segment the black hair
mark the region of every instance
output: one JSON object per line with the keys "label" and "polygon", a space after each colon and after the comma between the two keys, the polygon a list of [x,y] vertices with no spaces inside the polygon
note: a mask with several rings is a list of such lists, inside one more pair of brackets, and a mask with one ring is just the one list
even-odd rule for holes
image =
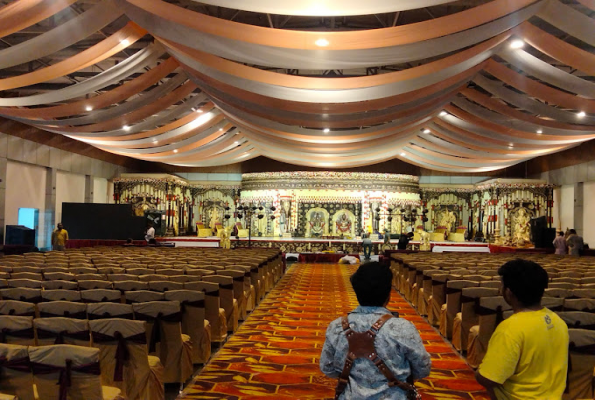
{"label": "black hair", "polygon": [[414,232],[410,232],[406,235],[410,238],[414,237]]}
{"label": "black hair", "polygon": [[570,229],[569,232],[571,234],[577,234],[576,230],[574,229]]}
{"label": "black hair", "polygon": [[520,259],[515,259],[504,264],[498,269],[498,273],[502,278],[502,283],[504,288],[509,288],[523,306],[528,307],[539,304],[546,288],[547,288],[549,279],[548,274],[540,265],[532,261]]}
{"label": "black hair", "polygon": [[133,243],[133,239],[132,238],[128,238],[126,241],[126,243]]}
{"label": "black hair", "polygon": [[558,235],[560,236],[564,236],[564,232],[562,231],[558,231]]}
{"label": "black hair", "polygon": [[393,274],[389,267],[378,262],[369,262],[361,265],[355,273],[351,276],[350,281],[356,294],[359,304],[363,306],[383,306],[388,298],[392,287],[392,282]]}

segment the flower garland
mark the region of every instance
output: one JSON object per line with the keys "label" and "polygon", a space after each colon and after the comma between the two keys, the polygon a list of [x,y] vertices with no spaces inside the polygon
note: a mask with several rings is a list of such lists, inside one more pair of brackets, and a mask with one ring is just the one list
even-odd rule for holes
{"label": "flower garland", "polygon": [[419,177],[410,175],[381,173],[353,172],[319,171],[294,171],[292,172],[278,172],[250,173],[242,174],[242,180],[277,179],[339,179],[362,180],[392,180],[396,181],[418,183],[419,181]]}

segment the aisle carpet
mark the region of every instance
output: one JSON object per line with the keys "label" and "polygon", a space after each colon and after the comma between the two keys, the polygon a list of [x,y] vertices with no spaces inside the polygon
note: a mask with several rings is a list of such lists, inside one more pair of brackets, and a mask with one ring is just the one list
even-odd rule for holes
{"label": "aisle carpet", "polygon": [[[345,314],[357,306],[357,301],[349,282],[349,275],[355,271],[355,267],[335,264],[295,264],[211,361],[177,399],[241,399],[264,400],[333,399],[336,380],[325,377],[319,370],[319,355],[324,342],[326,328],[330,321]],[[420,332],[427,350],[432,355],[432,375],[416,384],[420,389],[424,400],[445,399],[485,400],[489,397],[475,381],[473,372],[442,338],[397,292],[393,291],[388,308],[392,311],[398,311],[402,317],[414,323]]]}

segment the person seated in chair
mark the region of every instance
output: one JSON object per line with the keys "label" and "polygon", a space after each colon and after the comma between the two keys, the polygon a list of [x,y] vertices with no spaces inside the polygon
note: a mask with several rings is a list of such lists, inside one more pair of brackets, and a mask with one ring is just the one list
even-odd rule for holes
{"label": "person seated in chair", "polygon": [[[404,400],[408,398],[407,391],[412,391],[412,386],[404,382],[426,377],[430,374],[431,362],[430,356],[425,349],[419,333],[411,322],[394,316],[386,307],[389,301],[392,287],[392,272],[388,266],[377,262],[370,262],[360,266],[350,279],[360,306],[344,317],[334,320],[327,328],[325,341],[320,358],[320,370],[330,378],[340,378],[336,391],[336,399],[393,399]],[[388,371],[380,372],[384,366]]]}

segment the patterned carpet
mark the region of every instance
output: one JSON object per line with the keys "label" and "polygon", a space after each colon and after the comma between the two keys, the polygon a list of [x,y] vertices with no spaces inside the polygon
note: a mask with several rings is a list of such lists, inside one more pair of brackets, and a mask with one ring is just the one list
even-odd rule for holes
{"label": "patterned carpet", "polygon": [[[333,399],[336,381],[325,376],[318,370],[319,356],[324,342],[326,328],[330,321],[347,313],[358,305],[349,281],[350,274],[355,271],[355,267],[333,264],[294,264],[279,283],[196,378],[177,399],[245,399],[260,400]],[[433,368],[429,378],[416,382],[425,400],[459,399],[469,400],[488,399],[487,395],[475,381],[473,372],[442,338],[397,292],[393,292],[388,308],[392,311],[398,311],[402,317],[414,323],[420,332],[427,350],[432,356]]]}

